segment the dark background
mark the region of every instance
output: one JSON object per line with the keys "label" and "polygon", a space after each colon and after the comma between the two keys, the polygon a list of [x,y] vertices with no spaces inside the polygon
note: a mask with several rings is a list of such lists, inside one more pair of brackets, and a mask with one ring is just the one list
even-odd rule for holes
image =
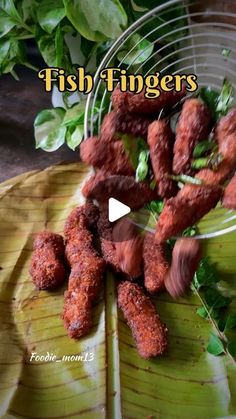
{"label": "dark background", "polygon": [[[38,79],[37,72],[22,67],[16,68],[16,72],[21,80],[17,81],[10,75],[0,76],[0,159],[1,163],[0,178],[0,182],[24,172],[35,169],[44,168],[58,162],[66,161],[70,161],[78,159],[78,151],[73,152],[65,145],[55,152],[49,153],[35,149],[34,135],[33,130],[33,122],[38,112],[43,109],[52,107],[51,98],[51,93],[44,92],[42,81]],[[38,67],[43,67],[44,63],[40,62],[36,54],[33,60]]]}

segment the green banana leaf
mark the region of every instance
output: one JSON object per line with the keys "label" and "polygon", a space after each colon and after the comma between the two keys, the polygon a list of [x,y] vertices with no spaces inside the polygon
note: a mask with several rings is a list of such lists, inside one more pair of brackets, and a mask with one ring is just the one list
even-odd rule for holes
{"label": "green banana leaf", "polygon": [[[165,293],[156,299],[157,310],[169,329],[169,345],[167,353],[163,357],[152,360],[143,360],[138,355],[130,332],[116,306],[115,281],[111,274],[107,275],[103,291],[94,309],[94,326],[90,335],[79,341],[74,341],[67,337],[61,318],[64,287],[54,292],[36,291],[31,281],[28,271],[34,235],[43,228],[62,233],[65,220],[72,208],[84,201],[81,195],[81,185],[92,171],[83,165],[76,163],[51,167],[43,171],[36,171],[21,175],[0,185],[0,329],[0,418],[28,418],[32,419],[67,418],[164,418],[198,419],[236,417],[236,364],[226,356],[215,357],[205,351],[211,328],[210,324],[196,315],[196,310],[200,303],[197,296],[191,295],[177,302],[169,298]],[[236,234],[232,233],[204,242],[204,251],[217,265],[222,276],[224,289],[232,296],[234,309],[236,306]],[[31,360],[32,354],[47,355],[47,351],[58,359],[51,362]],[[87,360],[62,360],[63,355],[83,355]]]}

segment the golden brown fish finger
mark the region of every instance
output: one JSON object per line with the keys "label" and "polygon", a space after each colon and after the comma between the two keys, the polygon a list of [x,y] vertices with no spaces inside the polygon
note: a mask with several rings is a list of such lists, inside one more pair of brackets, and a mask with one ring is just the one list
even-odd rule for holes
{"label": "golden brown fish finger", "polygon": [[197,142],[204,140],[206,140],[210,131],[211,115],[207,107],[198,99],[194,98],[185,100],[176,129],[176,140],[174,146],[173,171],[177,174],[185,173],[186,174],[191,172],[191,163],[193,150]]}
{"label": "golden brown fish finger", "polygon": [[33,246],[34,251],[32,257],[29,271],[31,276],[34,283],[38,289],[52,289],[60,286],[65,279],[66,273],[64,262],[64,244],[63,239],[60,235],[46,231],[37,234]]}
{"label": "golden brown fish finger", "polygon": [[159,97],[155,98],[146,98],[144,90],[137,94],[132,93],[128,91],[126,92],[121,92],[119,84],[112,94],[112,104],[115,110],[119,110],[123,113],[128,112],[132,114],[151,115],[160,111],[163,109],[169,109],[173,107],[177,103],[186,95],[186,91],[184,87],[180,92],[171,91],[167,92],[162,91]]}
{"label": "golden brown fish finger", "polygon": [[236,209],[236,173],[229,183],[224,192],[223,200],[222,203],[223,207],[230,209]]}
{"label": "golden brown fish finger", "polygon": [[167,329],[160,319],[157,313],[154,305],[148,296],[146,296],[141,286],[126,280],[118,285],[118,305],[122,310],[125,318],[131,330],[137,346],[140,356],[146,359],[160,355],[164,352],[167,346]]}
{"label": "golden brown fish finger", "polygon": [[168,272],[169,266],[165,254],[166,248],[165,244],[159,244],[155,242],[155,235],[150,233],[146,233],[144,240],[143,252],[144,268],[144,283],[145,287],[150,294],[155,294],[161,291],[165,288],[164,283],[165,278]]}
{"label": "golden brown fish finger", "polygon": [[176,191],[176,185],[173,180],[172,180],[167,176],[172,173],[172,159],[173,153],[172,149],[173,141],[173,134],[168,124],[165,120],[156,120],[149,126],[148,133],[148,142],[150,149],[150,155],[152,166],[157,184],[158,193],[162,197],[168,198],[174,195]]}

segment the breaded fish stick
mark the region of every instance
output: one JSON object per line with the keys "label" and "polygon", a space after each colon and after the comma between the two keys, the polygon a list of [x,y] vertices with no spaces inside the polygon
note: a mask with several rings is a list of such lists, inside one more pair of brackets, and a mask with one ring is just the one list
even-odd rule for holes
{"label": "breaded fish stick", "polygon": [[173,298],[177,298],[183,296],[189,287],[194,275],[198,267],[201,257],[201,251],[199,241],[193,238],[181,238],[176,241],[172,254],[172,259],[171,266],[167,275],[165,279],[165,286],[167,291]]}
{"label": "breaded fish stick", "polygon": [[167,92],[162,91],[159,97],[150,99],[145,97],[145,91],[135,94],[128,91],[126,92],[121,92],[119,84],[112,94],[112,104],[114,109],[122,111],[124,113],[128,112],[133,114],[150,115],[158,112],[164,109],[169,109],[177,103],[185,96],[186,92],[184,87],[180,92],[171,91]]}
{"label": "breaded fish stick", "polygon": [[112,223],[109,222],[107,214],[109,210],[105,209],[100,212],[100,216],[98,222],[98,233],[100,237],[101,249],[103,257],[109,268],[113,270],[118,273],[120,272],[119,264],[117,259],[115,243],[113,241],[112,232],[113,228]]}
{"label": "breaded fish stick", "polygon": [[170,238],[179,234],[187,227],[196,223],[206,214],[215,207],[217,203],[220,199],[222,194],[221,188],[217,186],[199,185],[185,185],[178,193],[176,196],[166,201],[164,208],[158,220],[155,237],[157,242],[163,242]]}
{"label": "breaded fish stick", "polygon": [[225,190],[223,198],[222,205],[226,208],[231,209],[235,209],[236,211],[236,173],[229,183]]}
{"label": "breaded fish stick", "polygon": [[47,290],[55,288],[62,284],[65,279],[66,273],[64,265],[64,245],[63,238],[59,234],[51,233],[53,232],[44,231],[37,235],[34,241],[33,247],[34,251],[31,262],[30,269],[29,271],[33,281],[38,289],[42,289]]}
{"label": "breaded fish stick", "polygon": [[223,156],[223,161],[219,165],[216,171],[209,169],[203,169],[195,176],[204,181],[204,183],[211,184],[209,185],[221,184],[230,177],[231,173],[233,174],[236,169],[236,108],[234,108],[225,116],[221,118],[216,127],[215,132],[215,138],[218,144],[219,152]]}
{"label": "breaded fish stick", "polygon": [[126,176],[118,175],[105,175],[101,172],[98,172],[87,181],[84,186],[82,190],[83,195],[87,198],[92,199],[96,199],[100,203],[104,204],[108,203],[109,198],[112,197],[122,202],[128,206],[133,210],[138,209],[142,207],[148,202],[156,198],[157,193],[150,188],[148,183],[144,181],[142,182],[136,182],[134,178]]}
{"label": "breaded fish stick", "polygon": [[81,143],[80,148],[80,156],[83,162],[96,168],[102,169],[105,173],[126,175],[130,176],[134,175],[134,169],[132,165],[129,157],[124,148],[122,141],[116,141],[108,143],[103,141],[103,139],[98,137],[91,137]]}
{"label": "breaded fish stick", "polygon": [[125,134],[130,134],[134,136],[141,137],[145,139],[147,137],[147,133],[149,124],[153,121],[154,117],[150,118],[142,117],[138,115],[130,114],[128,110],[124,113],[119,111],[113,110],[104,117],[101,127],[100,134],[102,141],[106,142],[110,142],[118,139],[119,137],[118,133]]}
{"label": "breaded fish stick", "polygon": [[154,305],[148,296],[146,296],[141,286],[126,280],[118,285],[118,305],[122,310],[125,318],[131,330],[137,346],[140,356],[146,359],[160,355],[164,352],[167,346],[167,328],[161,322]]}
{"label": "breaded fish stick", "polygon": [[177,175],[182,173],[187,174],[191,173],[191,163],[193,150],[197,142],[204,140],[206,140],[210,131],[211,115],[207,107],[198,99],[193,98],[191,99],[187,99],[184,103],[176,129],[176,140],[174,146],[173,170]]}
{"label": "breaded fish stick", "polygon": [[165,288],[164,283],[169,267],[168,263],[166,259],[165,251],[166,249],[165,244],[159,244],[155,242],[155,238],[154,234],[146,233],[144,240],[143,250],[144,270],[144,283],[145,287],[150,294],[155,294],[161,291]]}
{"label": "breaded fish stick", "polygon": [[92,326],[91,314],[92,306],[99,292],[102,283],[105,266],[104,260],[98,255],[93,242],[93,236],[91,232],[92,228],[95,228],[95,221],[98,216],[98,209],[93,204],[88,203],[73,210],[66,222],[64,232],[66,239],[66,257],[71,266],[71,273],[69,277],[68,288],[64,296],[64,304],[63,317],[65,328],[67,329],[68,335],[76,339],[88,333]]}
{"label": "breaded fish stick", "polygon": [[168,198],[174,195],[176,189],[176,185],[173,180],[172,180],[167,176],[172,173],[172,156],[173,134],[168,124],[165,120],[156,120],[149,126],[148,131],[148,142],[150,149],[150,155],[152,166],[157,184],[158,192],[160,196]]}

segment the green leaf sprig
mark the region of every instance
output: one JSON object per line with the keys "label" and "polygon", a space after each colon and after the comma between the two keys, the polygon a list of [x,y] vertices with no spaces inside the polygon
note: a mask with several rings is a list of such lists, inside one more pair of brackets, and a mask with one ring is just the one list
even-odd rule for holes
{"label": "green leaf sprig", "polygon": [[213,355],[217,356],[223,354],[228,354],[236,366],[236,342],[235,338],[230,338],[226,336],[226,332],[236,327],[236,315],[231,313],[226,313],[231,303],[231,298],[223,295],[220,291],[217,285],[220,281],[216,271],[215,266],[211,264],[208,258],[203,258],[196,273],[193,280],[192,287],[195,293],[201,301],[202,306],[197,309],[197,314],[201,317],[211,322],[214,329],[215,333],[211,333],[209,342],[206,350]]}
{"label": "green leaf sprig", "polygon": [[234,94],[233,87],[229,80],[226,77],[223,82],[222,87],[220,93],[210,87],[202,87],[198,94],[200,98],[204,101],[211,111],[214,119],[216,121],[222,116],[226,115],[230,108],[233,102],[234,98]]}

